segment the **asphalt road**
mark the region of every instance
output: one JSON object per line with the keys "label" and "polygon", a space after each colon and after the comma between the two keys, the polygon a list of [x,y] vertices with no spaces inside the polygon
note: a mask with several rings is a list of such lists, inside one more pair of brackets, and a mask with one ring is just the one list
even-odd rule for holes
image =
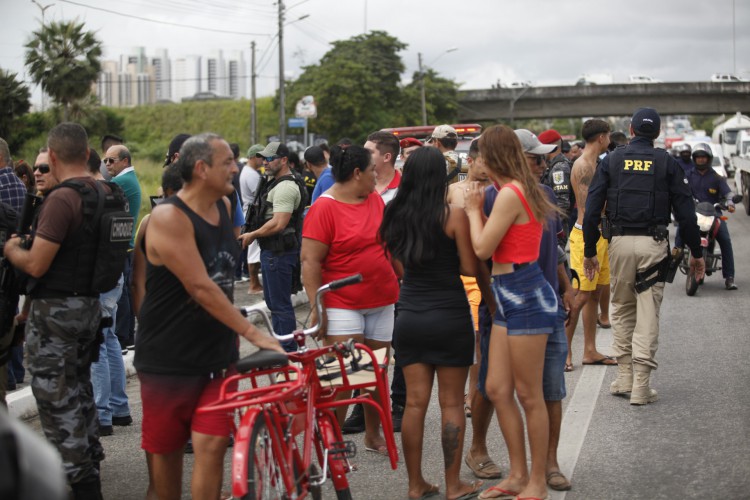
{"label": "asphalt road", "polygon": [[[629,406],[627,399],[610,396],[607,388],[616,375],[616,367],[581,366],[582,334],[580,325],[573,344],[576,369],[565,376],[569,394],[564,403],[564,420],[559,455],[563,470],[573,482],[573,490],[566,493],[551,492],[551,499],[745,499],[750,497],[750,328],[748,324],[750,305],[750,219],[741,207],[728,219],[734,248],[738,291],[724,291],[721,276],[709,276],[694,298],[685,296],[683,274],[667,287],[661,313],[661,334],[658,354],[659,368],[652,377],[653,386],[659,391],[659,402],[641,407]],[[141,407],[137,377],[128,379],[128,392],[135,423],[129,427],[116,427],[114,436],[102,438],[108,458],[102,464],[104,498],[122,500],[143,498],[147,482],[145,458],[140,448]],[[354,460],[360,469],[349,476],[354,498],[369,499],[405,498],[407,481],[403,462],[396,471],[391,470],[386,458],[362,451]],[[442,456],[439,437],[439,408],[434,394],[425,429],[424,460],[425,477],[442,485]],[[507,456],[498,426],[493,420],[489,445],[493,459],[507,472]],[[609,352],[611,330],[599,330],[597,343],[601,352]],[[188,498],[192,456],[185,456],[184,498]],[[240,284],[235,293],[239,304],[248,300],[245,285]],[[297,318],[304,322],[308,309],[300,306]],[[471,472],[464,466],[461,477],[471,481]],[[360,450],[364,450],[361,435],[353,437]],[[331,489],[324,487],[324,498],[335,498]],[[38,429],[38,419],[28,422]],[[472,430],[468,423],[467,444]]]}

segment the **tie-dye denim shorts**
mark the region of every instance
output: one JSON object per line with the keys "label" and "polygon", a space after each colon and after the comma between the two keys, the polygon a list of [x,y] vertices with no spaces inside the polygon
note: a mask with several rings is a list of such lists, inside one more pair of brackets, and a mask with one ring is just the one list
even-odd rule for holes
{"label": "tie-dye denim shorts", "polygon": [[492,276],[491,285],[497,307],[493,322],[496,325],[507,328],[508,335],[518,335],[551,334],[555,326],[558,307],[557,296],[549,283],[545,278],[538,264],[534,262],[510,273]]}

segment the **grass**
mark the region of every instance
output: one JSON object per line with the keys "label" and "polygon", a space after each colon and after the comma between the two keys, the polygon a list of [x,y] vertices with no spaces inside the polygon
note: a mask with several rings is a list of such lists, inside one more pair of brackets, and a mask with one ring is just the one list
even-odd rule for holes
{"label": "grass", "polygon": [[163,170],[161,162],[156,162],[149,159],[142,159],[134,158],[133,163],[141,188],[142,196],[138,224],[145,215],[150,213],[151,207],[149,196],[153,196],[157,195],[158,190],[161,185],[161,179]]}

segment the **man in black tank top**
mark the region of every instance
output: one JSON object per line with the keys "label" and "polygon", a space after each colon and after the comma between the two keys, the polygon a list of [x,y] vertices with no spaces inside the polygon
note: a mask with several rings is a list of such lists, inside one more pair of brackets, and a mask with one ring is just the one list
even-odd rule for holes
{"label": "man in black tank top", "polygon": [[145,236],[145,250],[147,263],[146,292],[140,312],[135,363],[140,378],[143,407],[142,446],[146,452],[150,479],[148,497],[179,498],[181,494],[181,476],[184,445],[191,436],[196,457],[192,486],[192,497],[219,497],[222,483],[222,460],[229,441],[229,415],[195,415],[195,411],[201,404],[217,397],[214,393],[238,357],[238,333],[258,347],[283,352],[276,340],[261,332],[245,319],[233,305],[234,268],[241,249],[234,236],[228,196],[233,192],[232,179],[237,170],[229,145],[216,134],[202,134],[188,139],[180,150],[179,165],[184,184],[182,189],[153,210]]}

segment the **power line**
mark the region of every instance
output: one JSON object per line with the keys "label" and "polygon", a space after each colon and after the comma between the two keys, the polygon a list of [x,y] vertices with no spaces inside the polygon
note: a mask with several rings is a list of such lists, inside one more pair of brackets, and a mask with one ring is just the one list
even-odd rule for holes
{"label": "power line", "polygon": [[268,34],[264,33],[241,32],[208,28],[165,21],[160,21],[147,18],[130,14],[128,14],[107,9],[84,4],[70,0],[59,0],[62,2],[71,4],[116,15],[154,23],[179,27],[219,33],[232,34],[247,36],[268,36]]}

